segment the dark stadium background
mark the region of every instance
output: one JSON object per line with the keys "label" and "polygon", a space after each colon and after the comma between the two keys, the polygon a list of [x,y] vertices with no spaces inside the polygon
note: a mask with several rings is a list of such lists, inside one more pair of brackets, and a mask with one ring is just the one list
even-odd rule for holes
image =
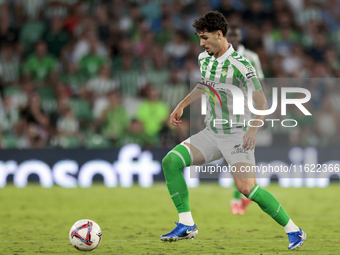
{"label": "dark stadium background", "polygon": [[[340,3],[335,0],[251,0],[174,0],[170,1],[154,0],[145,1],[101,0],[86,1],[68,0],[0,0],[0,153],[1,187],[14,180],[15,186],[25,186],[25,177],[32,181],[47,178],[47,185],[59,183],[53,169],[58,162],[72,161],[77,167],[62,170],[78,185],[83,186],[77,178],[84,164],[99,161],[112,166],[114,179],[118,173],[114,165],[118,161],[127,162],[135,181],[140,170],[132,164],[141,162],[141,155],[159,163],[152,180],[164,181],[160,166],[161,158],[172,148],[190,135],[189,112],[184,113],[182,128],[172,128],[168,121],[169,113],[190,90],[189,81],[200,76],[197,58],[202,49],[192,27],[192,21],[210,10],[220,10],[231,25],[238,25],[242,28],[243,45],[258,54],[266,79],[303,79],[310,81],[304,86],[313,94],[308,106],[313,114],[312,118],[298,115],[299,127],[293,130],[267,127],[258,142],[256,150],[257,162],[281,161],[286,164],[312,164],[332,162],[339,164],[340,125],[340,87],[337,79],[340,75]],[[311,184],[307,180],[297,184],[293,182],[287,186],[327,186],[328,182],[318,182],[315,174],[316,181]],[[95,180],[101,180],[102,168],[92,164],[92,174]],[[330,173],[327,177],[339,181],[339,173]],[[157,111],[157,120],[149,119],[151,110]],[[131,158],[118,159],[123,150]],[[42,63],[37,61],[36,54],[42,54]],[[147,164],[143,168],[153,167]]]}

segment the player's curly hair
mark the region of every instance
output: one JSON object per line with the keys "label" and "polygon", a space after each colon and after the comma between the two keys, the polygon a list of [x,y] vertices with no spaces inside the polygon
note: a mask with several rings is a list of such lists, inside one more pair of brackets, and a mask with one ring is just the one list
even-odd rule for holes
{"label": "player's curly hair", "polygon": [[214,32],[220,30],[221,30],[224,37],[226,36],[228,29],[228,23],[226,19],[223,14],[218,11],[209,11],[198,19],[199,20],[194,20],[193,25],[193,26],[196,30],[195,29],[195,34],[197,34],[200,32]]}

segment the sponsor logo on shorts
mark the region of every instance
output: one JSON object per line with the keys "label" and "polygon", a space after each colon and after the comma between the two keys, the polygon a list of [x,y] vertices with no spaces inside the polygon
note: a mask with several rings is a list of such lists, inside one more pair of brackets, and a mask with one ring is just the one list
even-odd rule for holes
{"label": "sponsor logo on shorts", "polygon": [[237,153],[243,153],[248,154],[248,151],[244,148],[240,145],[242,144],[237,144],[239,145],[235,145],[233,148],[233,152],[232,150],[231,155],[233,155]]}

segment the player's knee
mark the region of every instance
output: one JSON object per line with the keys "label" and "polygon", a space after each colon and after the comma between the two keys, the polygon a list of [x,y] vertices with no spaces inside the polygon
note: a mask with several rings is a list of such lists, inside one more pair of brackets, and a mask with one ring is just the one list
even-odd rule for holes
{"label": "player's knee", "polygon": [[240,192],[244,195],[247,196],[251,191],[253,189],[254,185],[251,184],[253,183],[242,182],[238,184],[237,183],[237,188],[239,191]]}
{"label": "player's knee", "polygon": [[166,171],[170,169],[170,166],[172,162],[172,157],[168,154],[163,158],[162,163],[163,172],[164,171]]}
{"label": "player's knee", "polygon": [[184,166],[183,167],[183,162],[179,156],[175,154],[170,152],[164,157],[162,161],[162,165],[163,171],[169,171],[177,169],[181,170]]}

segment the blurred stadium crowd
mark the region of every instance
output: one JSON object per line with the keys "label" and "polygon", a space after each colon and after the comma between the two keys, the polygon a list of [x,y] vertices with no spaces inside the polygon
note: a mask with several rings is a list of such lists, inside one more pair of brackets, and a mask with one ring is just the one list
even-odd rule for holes
{"label": "blurred stadium crowd", "polygon": [[[202,49],[192,27],[193,20],[210,10],[219,10],[225,15],[229,24],[241,26],[243,39],[242,44],[259,55],[265,78],[273,78],[283,86],[289,86],[289,79],[305,80],[302,85],[311,90],[312,98],[308,107],[314,116],[305,116],[295,109],[290,110],[290,116],[298,120],[300,128],[264,128],[259,132],[258,146],[269,146],[277,142],[288,145],[313,146],[335,146],[339,145],[340,87],[336,79],[340,77],[340,2],[335,0],[145,0],[0,0],[0,120],[2,148],[47,148],[52,147],[75,148],[79,147],[96,148],[119,147],[127,143],[133,142],[147,148],[170,148],[189,136],[189,113],[185,111],[181,127],[175,129],[168,124],[169,113],[190,90],[189,81],[200,78],[197,58]],[[270,88],[266,93],[270,96]]]}

